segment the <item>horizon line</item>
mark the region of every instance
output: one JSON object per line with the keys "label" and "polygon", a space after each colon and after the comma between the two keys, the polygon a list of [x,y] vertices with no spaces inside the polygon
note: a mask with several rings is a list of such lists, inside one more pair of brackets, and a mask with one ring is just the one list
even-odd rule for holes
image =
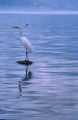
{"label": "horizon line", "polygon": [[14,14],[58,14],[56,15],[63,14],[70,14],[68,15],[73,14],[78,14],[78,11],[36,11],[38,12],[32,11],[26,11],[28,12],[24,11],[0,11],[0,13],[4,13],[11,14],[9,13]]}

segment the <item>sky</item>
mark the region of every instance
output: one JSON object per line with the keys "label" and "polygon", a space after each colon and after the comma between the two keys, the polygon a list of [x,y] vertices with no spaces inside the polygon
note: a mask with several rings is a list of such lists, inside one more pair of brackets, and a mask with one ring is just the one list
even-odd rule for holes
{"label": "sky", "polygon": [[78,11],[78,0],[0,0],[0,11]]}

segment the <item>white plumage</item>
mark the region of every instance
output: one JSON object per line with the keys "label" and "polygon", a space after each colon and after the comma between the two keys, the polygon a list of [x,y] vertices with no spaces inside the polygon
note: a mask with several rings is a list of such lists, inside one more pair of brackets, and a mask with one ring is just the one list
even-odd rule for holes
{"label": "white plumage", "polygon": [[19,37],[22,43],[26,50],[26,59],[28,62],[28,53],[32,53],[32,45],[31,44],[26,37],[22,37],[21,34],[22,36],[22,31],[21,27],[17,26],[13,27],[15,29],[19,29],[20,30]]}
{"label": "white plumage", "polygon": [[32,45],[31,44],[26,37],[20,37],[20,39],[23,45],[28,51],[30,53],[32,53]]}

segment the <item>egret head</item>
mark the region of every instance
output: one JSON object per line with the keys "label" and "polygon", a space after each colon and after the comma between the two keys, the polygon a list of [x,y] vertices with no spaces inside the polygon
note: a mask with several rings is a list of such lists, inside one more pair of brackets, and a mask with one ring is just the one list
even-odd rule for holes
{"label": "egret head", "polygon": [[15,26],[11,28],[22,30],[21,27],[17,26]]}
{"label": "egret head", "polygon": [[20,34],[19,35],[23,34],[22,33],[22,31],[21,27],[17,26],[15,26],[11,28],[20,30]]}

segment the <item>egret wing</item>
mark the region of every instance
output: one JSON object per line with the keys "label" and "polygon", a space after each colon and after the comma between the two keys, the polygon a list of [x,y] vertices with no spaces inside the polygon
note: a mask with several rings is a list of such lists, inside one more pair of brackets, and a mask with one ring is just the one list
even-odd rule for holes
{"label": "egret wing", "polygon": [[31,44],[26,37],[21,37],[20,39],[23,45],[28,51],[30,54],[32,51],[32,45]]}

